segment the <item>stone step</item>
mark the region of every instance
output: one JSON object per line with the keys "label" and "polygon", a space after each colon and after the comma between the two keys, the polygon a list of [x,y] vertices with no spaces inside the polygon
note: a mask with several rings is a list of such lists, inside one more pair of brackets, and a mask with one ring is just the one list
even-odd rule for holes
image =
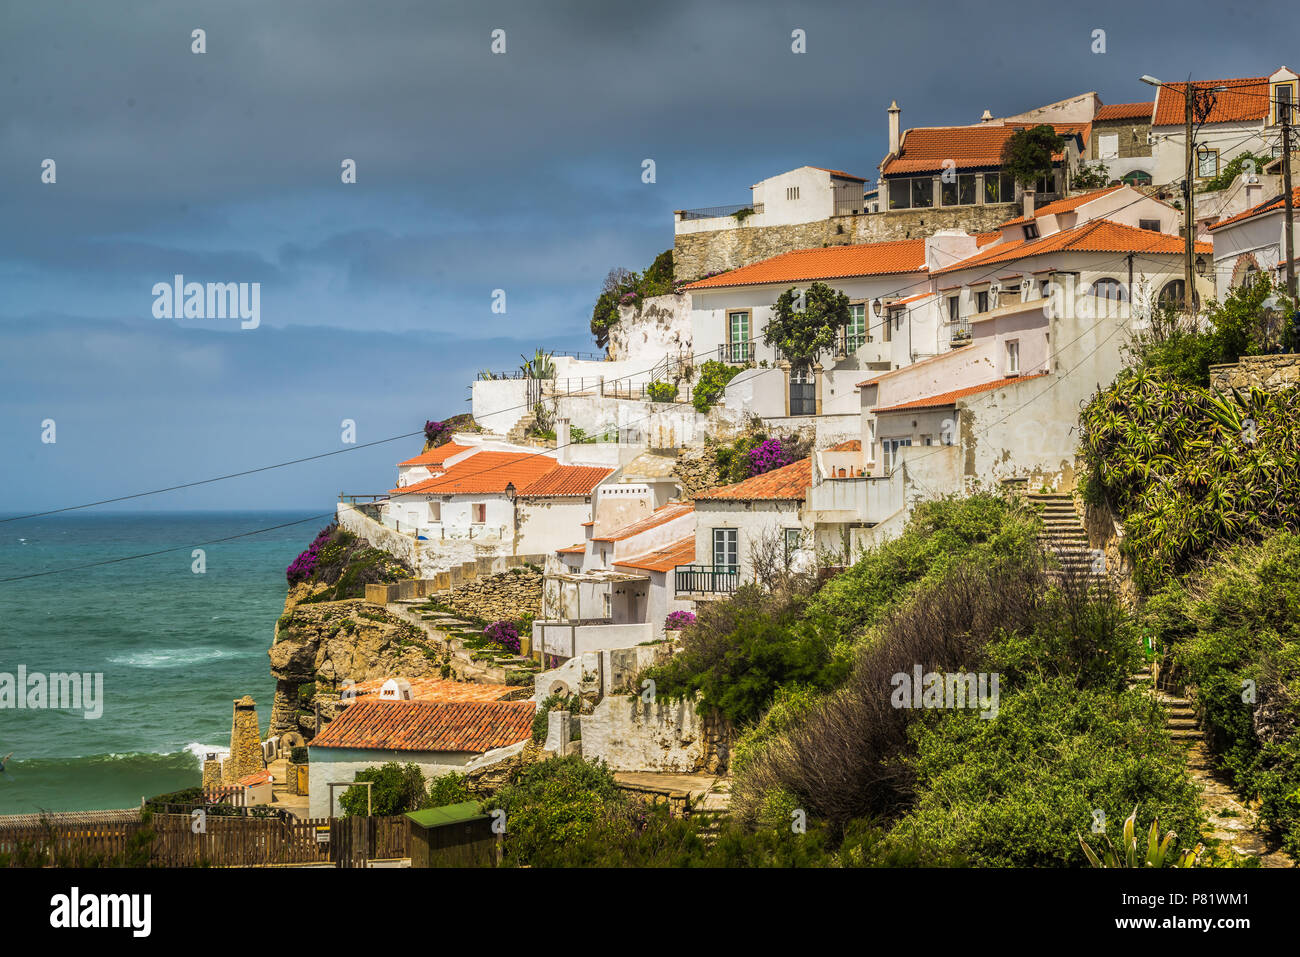
{"label": "stone step", "polygon": [[1204,734],[1198,730],[1180,729],[1170,730],[1170,737],[1175,740],[1184,741],[1204,741]]}
{"label": "stone step", "polygon": [[1197,723],[1194,717],[1179,716],[1181,717],[1171,717],[1166,720],[1166,726],[1170,729],[1180,729],[1197,728]]}

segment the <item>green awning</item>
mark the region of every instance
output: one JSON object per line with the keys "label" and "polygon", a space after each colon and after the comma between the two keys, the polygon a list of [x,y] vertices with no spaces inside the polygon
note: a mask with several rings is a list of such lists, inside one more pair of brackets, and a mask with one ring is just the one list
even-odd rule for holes
{"label": "green awning", "polygon": [[452,805],[405,813],[413,822],[426,829],[487,818],[489,816],[482,813],[478,801],[468,801]]}

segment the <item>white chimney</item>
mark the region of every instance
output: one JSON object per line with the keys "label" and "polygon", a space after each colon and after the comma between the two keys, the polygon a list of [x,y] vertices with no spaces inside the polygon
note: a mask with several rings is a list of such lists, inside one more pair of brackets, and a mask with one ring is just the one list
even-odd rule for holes
{"label": "white chimney", "polygon": [[891,101],[891,106],[888,110],[889,118],[889,153],[896,156],[899,152],[901,141],[900,125],[901,121],[901,110],[895,101]]}
{"label": "white chimney", "polygon": [[569,418],[556,418],[557,463],[561,465],[569,465],[570,455],[571,422]]}
{"label": "white chimney", "polygon": [[990,111],[986,108],[981,117],[981,123],[987,123],[991,122],[994,118]]}
{"label": "white chimney", "polygon": [[1033,220],[1036,208],[1036,192],[1032,189],[1025,189],[1022,195],[1023,209],[1023,216],[1028,219]]}

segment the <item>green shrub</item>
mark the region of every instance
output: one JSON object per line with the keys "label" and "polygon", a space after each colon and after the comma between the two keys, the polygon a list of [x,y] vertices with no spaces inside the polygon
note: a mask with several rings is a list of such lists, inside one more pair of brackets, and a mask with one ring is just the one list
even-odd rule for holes
{"label": "green shrub", "polygon": [[581,700],[578,695],[566,695],[555,693],[546,697],[538,708],[532,723],[532,740],[539,745],[545,741],[549,726],[549,712],[554,711],[567,711],[574,715],[580,712]]}
{"label": "green shrub", "polygon": [[692,399],[693,406],[699,413],[704,413],[721,398],[727,384],[741,369],[736,366],[732,366],[711,359],[705,361],[700,368],[700,375],[694,388]]}
{"label": "green shrub", "polygon": [[426,806],[433,807],[441,807],[464,802],[470,800],[472,796],[468,788],[466,776],[452,772],[435,777],[429,784],[428,802]]}
{"label": "green shrub", "polygon": [[611,771],[603,763],[595,764],[573,755],[530,764],[517,771],[512,781],[485,804],[487,810],[502,809],[506,812],[505,857],[512,864],[552,865],[564,861],[570,846],[580,844],[602,824],[609,804],[617,802],[620,796]]}
{"label": "green shrub", "polygon": [[657,381],[647,384],[646,391],[651,401],[664,403],[675,401],[677,393],[677,386],[671,383]]}
{"label": "green shrub", "polygon": [[339,801],[345,816],[365,816],[367,812],[367,791],[370,790],[370,813],[375,816],[389,816],[431,807],[425,776],[419,767],[413,763],[402,765],[396,762],[388,762],[377,768],[367,768],[357,772],[354,778],[355,782],[375,782],[372,788],[350,787],[343,791]]}

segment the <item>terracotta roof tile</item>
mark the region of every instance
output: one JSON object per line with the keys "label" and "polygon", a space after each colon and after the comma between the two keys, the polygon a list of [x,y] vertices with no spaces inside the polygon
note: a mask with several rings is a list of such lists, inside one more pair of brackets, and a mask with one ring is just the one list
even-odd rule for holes
{"label": "terracotta roof tile", "polygon": [[446,458],[453,456],[462,452],[470,450],[473,446],[465,446],[449,441],[412,458],[398,463],[399,467],[406,466],[436,465],[444,462]]}
{"label": "terracotta roof tile", "polygon": [[891,406],[872,409],[877,414],[885,412],[941,407],[954,404],[959,399],[1017,383],[1032,380],[1043,376],[1048,373],[1036,373],[1038,374],[1004,378],[995,381],[942,393]]}
{"label": "terracotta roof tile", "polygon": [[696,495],[696,501],[713,500],[755,501],[762,500],[803,500],[811,483],[811,458],[805,458],[791,464],[745,480],[739,483],[719,487]]}
{"label": "terracotta roof tile", "polygon": [[907,304],[924,299],[932,295],[931,291],[927,291],[903,299],[887,303],[887,307],[891,308]]}
{"label": "terracotta roof tile", "polygon": [[570,546],[556,549],[557,554],[585,554],[586,548],[585,542]]}
{"label": "terracotta roof tile", "polygon": [[[1277,196],[1235,215],[1222,220],[1209,226],[1208,230],[1212,231],[1233,223],[1239,222],[1257,215],[1284,209],[1285,203],[1285,194],[1280,192]],[[1293,188],[1292,201],[1293,210],[1300,205],[1300,187]]]}
{"label": "terracotta roof tile", "polygon": [[625,526],[613,530],[608,536],[593,536],[592,541],[614,542],[623,540],[688,514],[695,510],[691,502],[668,502],[644,518]]}
{"label": "terracotta roof tile", "polygon": [[263,770],[246,775],[238,780],[238,784],[245,787],[256,786],[271,780],[271,773],[267,770]]}
{"label": "terracotta roof tile", "polygon": [[[410,686],[413,700],[447,702],[476,702],[497,700],[519,689],[508,685],[471,683],[437,678],[411,678],[406,680]],[[377,697],[387,678],[380,678],[355,683],[351,688],[357,699]]]}
{"label": "terracotta roof tile", "polygon": [[1140,102],[1106,105],[1101,106],[1093,118],[1093,123],[1127,119],[1150,119],[1153,113],[1154,107],[1153,102]]}
{"label": "terracotta roof tile", "polygon": [[650,571],[663,572],[671,571],[680,565],[688,565],[693,563],[695,558],[695,539],[693,534],[670,545],[638,557],[624,559],[614,563],[615,566],[633,568]]}
{"label": "terracotta roof tile", "polygon": [[[1111,186],[1077,196],[1066,198],[1049,203],[1035,210],[1034,218],[1070,212],[1087,203],[1121,189],[1126,188],[1124,183]],[[1009,226],[1024,223],[1029,221],[1028,217],[1022,216],[1002,224],[999,229]]]}
{"label": "terracotta roof tile", "polygon": [[554,468],[526,486],[519,489],[518,494],[524,497],[547,497],[586,496],[591,494],[592,490],[616,470],[612,468],[585,466],[570,466],[562,465]]}
{"label": "terracotta roof tile", "polygon": [[[1230,88],[1215,94],[1215,103],[1205,123],[1245,122],[1262,120],[1269,116],[1269,93],[1268,76],[1219,80],[1192,80],[1199,89],[1209,89],[1220,85]],[[1185,122],[1185,83],[1170,83],[1162,84],[1158,91],[1152,126],[1176,125],[1181,128]]]}
{"label": "terracotta roof tile", "polygon": [[371,699],[353,702],[309,743],[311,747],[346,748],[406,751],[481,752],[523,741],[530,736],[535,707],[532,701],[457,702],[387,701]]}
{"label": "terracotta roof tile", "polygon": [[688,284],[685,289],[702,289],[773,283],[789,283],[816,280],[922,271],[926,268],[924,238],[897,241],[795,250],[712,277]]}
{"label": "terracotta roof tile", "polygon": [[[1034,240],[1015,240],[1001,243],[955,264],[934,271],[936,275],[1003,262],[1011,262],[1045,253],[1063,251],[1125,253],[1129,252],[1142,253],[1183,254],[1183,241],[1180,236],[1155,232],[1103,219],[1099,219]],[[1213,246],[1208,242],[1195,242],[1196,252],[1211,253]]]}
{"label": "terracotta roof tile", "polygon": [[554,457],[539,454],[492,451],[482,451],[452,466],[443,474],[411,485],[390,490],[390,495],[403,494],[471,494],[504,493],[507,485],[513,483],[517,489],[521,489],[557,467]]}
{"label": "terracotta roof tile", "polygon": [[811,168],[826,172],[836,177],[865,183],[866,179],[848,173],[841,170],[812,166]]}
{"label": "terracotta roof tile", "polygon": [[[1016,132],[1037,124],[1017,123],[1013,124],[981,124],[973,126],[917,128],[909,129],[902,140],[900,156],[891,159],[881,168],[885,176],[923,172],[937,172],[943,169],[945,160],[951,159],[958,169],[1001,166],[1001,155],[1004,144]],[[1076,134],[1086,139],[1088,124],[1059,123],[1051,124],[1059,135]],[[1063,157],[1058,153],[1052,158],[1058,161]]]}

